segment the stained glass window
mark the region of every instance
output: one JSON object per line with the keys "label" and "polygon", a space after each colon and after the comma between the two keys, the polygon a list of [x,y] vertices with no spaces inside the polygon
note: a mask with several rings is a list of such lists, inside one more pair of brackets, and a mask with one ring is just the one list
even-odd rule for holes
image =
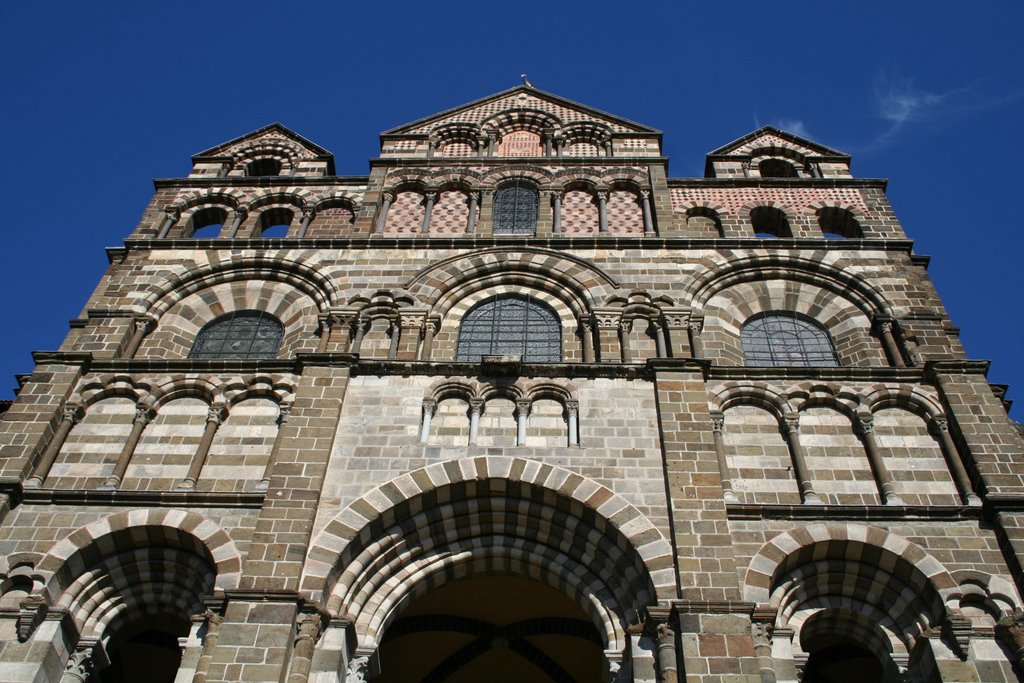
{"label": "stained glass window", "polygon": [[833,344],[826,330],[817,322],[793,312],[780,311],[760,314],[748,320],[742,327],[741,336],[746,365],[776,367],[794,366],[813,367],[837,367],[839,363]]}
{"label": "stained glass window", "polygon": [[457,355],[457,361],[478,362],[482,355],[521,355],[524,362],[561,362],[561,323],[559,317],[549,306],[528,296],[512,294],[495,297],[480,303],[466,314],[460,327]]}
{"label": "stained glass window", "polygon": [[502,184],[497,190],[494,197],[493,212],[494,222],[493,233],[498,234],[527,234],[531,235],[535,233],[538,214],[538,192],[535,186],[527,180],[515,180]]}
{"label": "stained glass window", "polygon": [[199,333],[189,355],[192,359],[272,359],[277,357],[283,334],[283,328],[280,322],[272,316],[261,311],[243,310],[224,315],[207,324]]}

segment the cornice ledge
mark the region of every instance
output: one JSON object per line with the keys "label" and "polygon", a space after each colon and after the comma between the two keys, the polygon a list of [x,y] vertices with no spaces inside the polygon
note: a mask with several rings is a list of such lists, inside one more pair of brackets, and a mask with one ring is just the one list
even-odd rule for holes
{"label": "cornice ledge", "polygon": [[27,488],[22,491],[22,502],[27,504],[72,505],[82,506],[95,505],[136,507],[140,506],[155,507],[233,508],[260,509],[267,494],[263,492],[200,492],[115,490],[111,491],[86,490],[44,489]]}
{"label": "cornice ledge", "polygon": [[[652,375],[647,366],[638,364],[604,363],[522,363],[516,376],[525,377],[574,378],[605,378],[639,380],[651,380]],[[360,360],[352,366],[352,376],[386,376],[390,375],[413,376],[446,376],[481,377],[481,363],[469,362],[443,362],[400,360]]]}
{"label": "cornice ledge", "polygon": [[924,367],[926,377],[931,380],[936,381],[939,375],[962,374],[979,374],[986,377],[988,373],[991,362],[986,360],[952,359],[946,360],[927,360]]}
{"label": "cornice ledge", "polygon": [[797,505],[726,503],[728,519],[753,520],[773,519],[778,520],[793,520],[797,519],[816,520],[866,521],[883,520],[976,520],[982,517],[981,507],[959,505],[945,506],[921,505]]}
{"label": "cornice ledge", "polygon": [[894,367],[773,367],[725,366],[714,365],[708,368],[707,376],[708,380],[785,380],[789,381],[810,380],[923,382],[927,378],[923,368],[917,367],[898,368]]}
{"label": "cornice ledge", "polygon": [[823,187],[858,187],[886,189],[888,183],[888,179],[868,178],[703,178],[671,178],[667,180],[669,187],[706,186],[733,187],[785,187],[789,188],[805,186],[818,188]]}
{"label": "cornice ledge", "polygon": [[705,600],[677,599],[672,601],[672,607],[677,613],[702,614],[715,613],[720,614],[724,613],[739,614],[752,614],[756,608],[756,603],[739,600]]}

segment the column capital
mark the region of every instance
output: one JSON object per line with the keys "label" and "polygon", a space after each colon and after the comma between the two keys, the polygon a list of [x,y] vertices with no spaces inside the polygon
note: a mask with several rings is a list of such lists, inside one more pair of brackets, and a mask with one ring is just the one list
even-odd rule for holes
{"label": "column capital", "polygon": [[236,216],[243,219],[247,216],[249,212],[247,208],[243,206],[238,206],[240,207],[235,208],[234,212]]}
{"label": "column capital", "polygon": [[605,189],[598,189],[595,193],[599,201],[603,202],[607,202],[609,198],[610,194],[609,190]]}
{"label": "column capital", "polygon": [[565,403],[565,409],[568,415],[573,416],[578,416],[579,412],[579,400],[567,400]]}
{"label": "column capital", "polygon": [[759,646],[763,646],[767,647],[771,645],[771,639],[773,631],[773,624],[765,622],[753,622],[751,625],[751,634],[755,647]]}
{"label": "column capital", "polygon": [[874,416],[869,413],[857,413],[856,420],[857,426],[861,433],[865,435],[873,434],[874,426]]}
{"label": "column capital", "polygon": [[485,407],[485,403],[484,399],[478,398],[472,398],[468,401],[470,408],[470,412],[474,413],[479,415],[483,413]]}
{"label": "column capital", "polygon": [[84,409],[82,405],[78,403],[66,403],[62,410],[62,420],[65,420],[75,424],[81,420],[84,415]]}
{"label": "column capital", "polygon": [[166,217],[172,220],[177,221],[180,217],[181,214],[180,207],[174,206],[166,206],[163,211]]}
{"label": "column capital", "polygon": [[521,399],[516,401],[515,400],[516,408],[517,412],[522,416],[529,416],[532,406],[532,401],[527,399]]}
{"label": "column capital", "polygon": [[650,190],[642,189],[641,188],[640,193],[641,199],[649,199],[651,193]]}
{"label": "column capital", "polygon": [[800,425],[799,414],[795,413],[790,413],[783,416],[782,425],[781,425],[786,434],[800,435],[799,434]]}
{"label": "column capital", "polygon": [[133,317],[133,323],[135,330],[140,331],[144,334],[149,334],[157,325],[156,319],[147,315],[142,315]]}
{"label": "column capital", "polygon": [[715,411],[710,413],[714,433],[722,434],[724,432],[725,416],[723,412]]}
{"label": "column capital", "polygon": [[315,216],[316,212],[315,206],[304,206],[301,210],[303,220],[307,220],[311,219]]}
{"label": "column capital", "polygon": [[219,425],[223,423],[227,416],[227,408],[225,404],[218,402],[210,405],[208,411],[206,419],[207,422],[214,422]]}
{"label": "column capital", "polygon": [[436,410],[437,402],[434,398],[425,398],[422,402],[423,411],[428,414],[433,415],[434,411]]}
{"label": "column capital", "polygon": [[384,202],[393,202],[396,196],[394,191],[390,189],[387,189],[381,192],[381,197]]}
{"label": "column capital", "polygon": [[688,319],[686,323],[687,328],[695,333],[699,333],[702,331],[703,323],[703,319],[694,317],[691,315]]}
{"label": "column capital", "polygon": [[937,432],[944,433],[949,431],[948,418],[942,415],[932,417],[930,424]]}
{"label": "column capital", "polygon": [[156,415],[156,412],[150,407],[143,405],[136,405],[135,409],[134,422],[142,424],[144,426],[150,422]]}
{"label": "column capital", "polygon": [[618,329],[622,314],[620,310],[600,310],[594,312],[594,319],[598,327],[602,329]]}
{"label": "column capital", "polygon": [[289,417],[294,405],[292,402],[283,402],[279,404],[279,415],[277,420],[279,427],[287,423]]}

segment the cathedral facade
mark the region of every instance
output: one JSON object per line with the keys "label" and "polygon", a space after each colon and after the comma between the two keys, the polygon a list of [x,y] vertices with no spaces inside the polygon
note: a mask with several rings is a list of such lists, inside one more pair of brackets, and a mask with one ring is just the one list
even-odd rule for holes
{"label": "cathedral facade", "polygon": [[110,266],[59,350],[35,353],[36,366],[0,422],[0,680],[14,682],[464,682],[767,683],[827,681],[1004,682],[1019,680],[1024,649],[1021,559],[1024,555],[1024,448],[984,362],[969,359],[925,269],[887,201],[885,180],[853,178],[848,155],[775,128],[764,127],[708,154],[703,178],[669,178],[659,131],[524,85],[383,133],[368,176],[337,176],[331,153],[277,123],[198,154],[187,177],[157,180],[154,198],[122,246],[108,249]]}

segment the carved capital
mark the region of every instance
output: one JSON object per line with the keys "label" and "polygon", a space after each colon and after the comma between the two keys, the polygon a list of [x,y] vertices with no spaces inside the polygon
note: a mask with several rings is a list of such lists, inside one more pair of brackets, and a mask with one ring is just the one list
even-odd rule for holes
{"label": "carved capital", "polygon": [[688,329],[695,334],[699,334],[702,330],[703,322],[702,320],[690,317],[686,324]]}
{"label": "carved capital", "polygon": [[935,431],[941,433],[949,432],[948,418],[944,416],[937,416],[931,419],[931,424]]}
{"label": "carved capital", "polygon": [[477,398],[473,398],[469,400],[470,412],[472,414],[480,415],[483,413],[485,405],[485,400]]}
{"label": "carved capital", "polygon": [[235,214],[238,219],[244,220],[247,216],[249,212],[247,208],[243,207],[239,207],[235,209]]}
{"label": "carved capital", "polygon": [[214,403],[209,407],[206,422],[213,422],[219,425],[223,423],[227,416],[226,406],[222,403]]}
{"label": "carved capital", "polygon": [[142,334],[147,335],[156,328],[156,320],[147,316],[136,316],[133,320],[134,329]]}
{"label": "carved capital", "polygon": [[347,671],[346,681],[350,681],[354,683],[364,683],[367,679],[369,668],[369,656],[356,656],[349,663]]}
{"label": "carved capital", "polygon": [[786,414],[783,418],[782,428],[787,435],[799,435],[799,431],[800,427],[798,414]]}
{"label": "carved capital", "polygon": [[29,595],[19,603],[19,612],[16,626],[18,642],[26,642],[45,617],[49,607],[45,599],[40,595]]}
{"label": "carved capital", "polygon": [[80,404],[74,403],[67,403],[62,410],[62,420],[72,422],[70,423],[75,424],[80,421],[84,414],[84,409]]}
{"label": "carved capital", "polygon": [[316,213],[315,207],[310,206],[302,207],[302,219],[306,221],[312,220]]}
{"label": "carved capital", "polygon": [[764,622],[755,622],[751,624],[751,632],[753,643],[755,647],[766,647],[771,645],[771,638],[773,629],[772,624]]}
{"label": "carved capital", "polygon": [[529,416],[532,406],[532,401],[526,400],[516,400],[516,408],[518,415],[523,416]]}
{"label": "carved capital", "polygon": [[423,408],[423,412],[428,415],[433,415],[436,409],[437,402],[433,399],[424,399],[422,404]]}
{"label": "carved capital", "polygon": [[711,415],[713,430],[716,433],[720,434],[724,432],[724,428],[725,418],[724,414],[720,412],[712,412]]}
{"label": "carved capital", "polygon": [[577,416],[579,412],[579,402],[575,400],[568,400],[565,404],[565,410],[568,415],[573,416]]}
{"label": "carved capital", "polygon": [[394,201],[395,197],[395,193],[392,191],[385,191],[381,193],[382,201],[386,203],[390,203]]}
{"label": "carved capital", "polygon": [[134,420],[135,423],[140,423],[144,426],[148,424],[155,416],[155,412],[150,407],[142,405],[136,405]]}
{"label": "carved capital", "polygon": [[857,414],[857,426],[861,433],[866,436],[873,434],[874,426],[874,419],[872,414]]}
{"label": "carved capital", "polygon": [[649,199],[650,195],[650,191],[648,190],[640,190],[640,195],[642,200],[645,200]]}
{"label": "carved capital", "polygon": [[607,202],[610,195],[609,191],[605,190],[600,190],[595,193],[599,202]]}
{"label": "carved capital", "polygon": [[1002,641],[1014,654],[1017,660],[1018,664],[1024,662],[1024,611],[1018,608],[1011,614],[999,620],[996,626],[996,634]]}
{"label": "carved capital", "polygon": [[279,404],[279,413],[277,421],[279,427],[287,423],[291,411],[294,403],[288,402]]}

